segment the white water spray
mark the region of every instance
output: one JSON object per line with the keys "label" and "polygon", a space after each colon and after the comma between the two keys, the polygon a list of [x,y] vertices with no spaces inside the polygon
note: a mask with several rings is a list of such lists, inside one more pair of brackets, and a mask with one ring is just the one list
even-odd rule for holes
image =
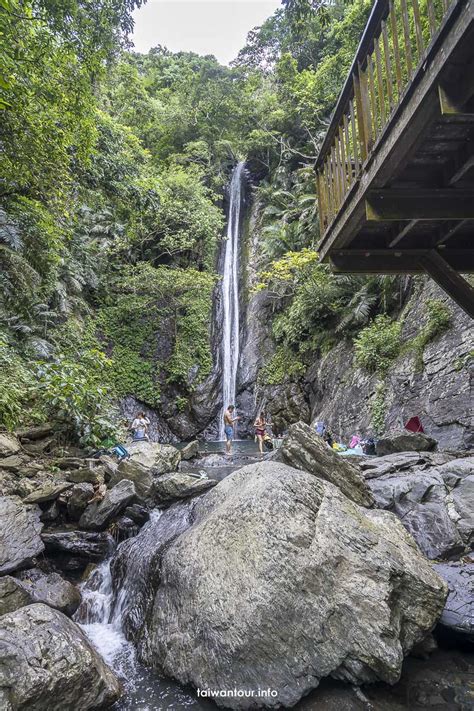
{"label": "white water spray", "polygon": [[244,163],[240,161],[234,169],[230,185],[230,199],[222,285],[223,318],[222,331],[222,387],[223,409],[220,417],[219,430],[219,437],[222,441],[225,435],[223,417],[225,409],[231,404],[235,403],[237,372],[240,352],[239,335],[239,295],[238,272],[240,221],[242,197],[242,175],[244,168]]}

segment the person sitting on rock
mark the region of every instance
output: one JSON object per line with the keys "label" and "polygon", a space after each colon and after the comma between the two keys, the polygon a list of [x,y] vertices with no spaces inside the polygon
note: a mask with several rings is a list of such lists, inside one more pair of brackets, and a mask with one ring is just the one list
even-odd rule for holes
{"label": "person sitting on rock", "polygon": [[150,421],[143,411],[142,412],[138,412],[130,428],[133,434],[133,441],[149,441],[148,430],[150,425]]}

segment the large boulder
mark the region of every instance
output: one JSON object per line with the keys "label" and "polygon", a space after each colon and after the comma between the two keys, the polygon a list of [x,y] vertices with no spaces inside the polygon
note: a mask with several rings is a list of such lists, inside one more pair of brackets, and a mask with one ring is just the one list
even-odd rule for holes
{"label": "large boulder", "polygon": [[360,505],[373,506],[373,497],[358,467],[345,459],[329,448],[322,438],[311,428],[301,422],[291,425],[276,455],[277,459],[291,466],[308,472],[335,485],[349,498]]}
{"label": "large boulder", "polygon": [[54,423],[44,423],[44,424],[21,428],[16,430],[15,434],[19,438],[21,442],[27,442],[36,441],[45,438],[49,436],[53,433],[54,429]]}
{"label": "large boulder", "polygon": [[131,460],[123,460],[112,475],[108,483],[109,488],[112,488],[121,481],[125,479],[134,482],[137,497],[142,500],[146,500],[149,496],[153,481],[153,476],[150,469],[139,462]]}
{"label": "large boulder", "polygon": [[106,528],[108,524],[124,510],[128,504],[132,502],[136,496],[136,491],[133,482],[125,479],[120,481],[117,485],[107,491],[104,497],[100,502],[96,501],[89,504],[82,515],[79,521],[79,526],[84,529],[101,530]]}
{"label": "large boulder", "polygon": [[138,462],[144,466],[153,469],[154,474],[160,474],[175,471],[178,469],[181,458],[179,450],[171,445],[165,445],[157,443],[144,441],[132,442],[127,448],[131,456],[131,461]]}
{"label": "large boulder", "polygon": [[9,435],[5,433],[0,433],[0,458],[8,457],[16,454],[21,450],[21,446],[17,439],[13,435]]}
{"label": "large boulder", "polygon": [[159,506],[165,506],[170,504],[175,501],[199,495],[215,486],[218,482],[212,479],[196,477],[179,472],[164,474],[156,478],[153,484],[151,495],[155,504]]}
{"label": "large boulder", "polygon": [[79,709],[84,710],[110,707],[120,696],[121,688],[117,678],[97,653],[80,628],[60,612],[41,604],[33,604],[3,616],[0,628],[0,708],[15,711],[19,710],[38,711],[62,711],[66,709]]}
{"label": "large boulder", "polygon": [[[378,506],[394,512],[413,536],[424,553],[431,559],[449,559],[469,551],[474,539],[474,457],[453,459],[438,466],[417,465],[405,459],[402,466],[395,468],[393,459],[387,473],[371,478],[368,482]],[[385,461],[390,457],[382,457],[381,472],[386,470]]]}
{"label": "large boulder", "polygon": [[44,550],[44,546],[40,536],[42,526],[39,507],[35,505],[28,506],[24,505],[20,498],[15,496],[0,497],[0,574],[7,574],[31,563],[34,558]]}
{"label": "large boulder", "polygon": [[437,573],[445,579],[449,588],[449,593],[445,608],[440,619],[440,624],[448,630],[464,636],[474,643],[474,563],[455,562],[451,563],[434,564],[433,566]]}
{"label": "large boulder", "polygon": [[21,571],[16,575],[25,590],[30,594],[32,602],[41,602],[60,611],[69,616],[72,616],[79,606],[81,599],[81,595],[77,587],[54,572],[46,573],[37,568]]}
{"label": "large boulder", "polygon": [[401,452],[416,451],[414,452],[427,451],[435,450],[437,444],[436,440],[423,433],[414,433],[404,429],[402,430],[396,430],[385,434],[378,439],[376,445],[376,454],[380,456]]}
{"label": "large boulder", "polygon": [[204,495],[187,504],[175,505],[150,522],[136,538],[123,544],[119,550],[112,571],[133,594],[134,606],[122,614],[126,631],[136,641],[142,660],[184,684],[211,690],[236,689],[246,691],[271,688],[277,692],[277,697],[254,698],[230,697],[221,703],[234,708],[290,707],[328,675],[355,684],[380,680],[393,684],[400,676],[404,655],[432,629],[443,609],[447,588],[395,516],[387,512],[360,507],[343,495],[337,487],[312,475],[275,462],[264,462],[241,468]]}

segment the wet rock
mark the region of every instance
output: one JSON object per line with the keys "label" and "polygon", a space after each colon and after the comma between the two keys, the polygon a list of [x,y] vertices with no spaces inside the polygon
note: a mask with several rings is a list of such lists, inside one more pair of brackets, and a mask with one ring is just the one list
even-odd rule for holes
{"label": "wet rock", "polygon": [[73,520],[79,520],[82,514],[91,500],[94,496],[94,486],[90,483],[80,483],[74,485],[70,491],[67,503],[67,510],[69,518]]}
{"label": "wet rock", "polygon": [[29,593],[32,602],[39,603],[43,603],[58,610],[71,617],[79,606],[81,599],[80,591],[72,584],[64,579],[58,574],[54,572],[46,573],[37,568],[31,569],[19,572],[16,576],[25,590]]}
{"label": "wet rock", "polygon": [[111,529],[115,540],[118,542],[125,540],[133,536],[138,535],[139,527],[134,520],[124,515],[122,515],[114,522]]}
{"label": "wet rock", "polygon": [[137,461],[129,460],[123,460],[118,466],[115,472],[111,477],[108,486],[112,488],[121,481],[126,479],[134,483],[137,496],[144,501],[148,498],[153,482],[153,476],[150,469]]}
{"label": "wet rock", "polygon": [[277,460],[282,461],[291,466],[306,471],[339,487],[344,494],[357,503],[364,506],[372,506],[374,502],[373,497],[359,469],[329,448],[322,438],[317,435],[308,425],[300,422],[291,425],[276,455]]}
{"label": "wet rock", "polygon": [[35,505],[25,506],[19,497],[14,496],[0,497],[0,574],[9,573],[27,565],[45,549],[40,536],[42,526],[39,507]]}
{"label": "wet rock", "polygon": [[198,440],[194,440],[186,445],[181,450],[181,460],[189,460],[197,456],[199,452],[199,444]]}
{"label": "wet rock", "polygon": [[[307,473],[276,462],[264,462],[239,469],[203,496],[192,501],[188,509],[171,507],[155,524],[150,524],[128,545],[117,565],[131,582],[141,574],[142,597],[138,596],[140,609],[124,615],[126,625],[131,625],[142,659],[183,683],[209,689],[243,689],[272,688],[278,691],[278,699],[225,699],[232,708],[290,707],[328,675],[356,684],[381,680],[394,684],[399,678],[404,655],[430,631],[443,610],[447,589],[395,516],[383,511],[363,508],[346,498],[337,487]],[[125,574],[130,564],[130,578]]]}
{"label": "wet rock", "polygon": [[65,491],[71,488],[72,484],[68,482],[61,482],[53,481],[43,485],[27,496],[24,500],[25,504],[41,503],[55,500]]}
{"label": "wet rock", "polygon": [[163,474],[155,479],[152,487],[151,496],[156,505],[161,506],[168,505],[177,500],[195,496],[204,492],[216,485],[217,481],[207,478],[200,478],[177,472],[175,473]]}
{"label": "wet rock", "polygon": [[100,561],[109,555],[113,547],[113,538],[107,533],[103,532],[69,531],[43,532],[42,539],[46,548],[46,552],[53,555],[64,554],[71,556],[82,558],[86,561]]}
{"label": "wet rock", "polygon": [[68,481],[74,483],[89,483],[95,485],[104,483],[105,470],[103,466],[87,467],[82,466],[82,467],[63,472],[63,477]]}
{"label": "wet rock", "polygon": [[17,578],[8,575],[0,577],[0,616],[16,610],[32,603],[32,599],[29,593]]}
{"label": "wet rock", "polygon": [[103,499],[89,504],[82,515],[79,521],[79,527],[90,530],[103,530],[116,517],[117,517],[136,496],[136,491],[133,482],[123,479],[117,485],[107,491]]}
{"label": "wet rock", "polygon": [[360,467],[366,479],[376,478],[391,473],[411,470],[415,467],[420,467],[429,461],[428,457],[430,453],[410,452],[403,452],[383,456],[363,458],[360,463]]}
{"label": "wet rock", "polygon": [[149,520],[150,516],[148,509],[140,504],[136,503],[127,507],[124,511],[124,515],[133,520],[138,526],[142,526]]}
{"label": "wet rock", "polygon": [[144,442],[132,442],[127,448],[131,456],[131,461],[138,462],[144,466],[153,469],[153,474],[160,474],[177,470],[181,459],[181,455],[178,449],[170,445],[164,445],[157,443],[142,441]]}
{"label": "wet rock", "polygon": [[39,711],[80,708],[85,711],[110,706],[120,697],[121,689],[118,680],[96,651],[80,628],[60,612],[42,604],[33,604],[3,616],[0,634],[0,706],[7,709],[28,709]]}
{"label": "wet rock", "polygon": [[[17,439],[13,435],[9,435],[4,433],[0,433],[0,458],[4,458],[9,457],[16,454],[21,450],[21,446]],[[2,466],[3,468],[3,461]]]}
{"label": "wet rock", "polygon": [[433,567],[436,571],[448,584],[449,592],[445,607],[440,620],[440,624],[450,631],[466,636],[470,641],[474,643],[474,563],[455,562],[457,563],[450,563],[434,564]]}
{"label": "wet rock", "polygon": [[407,452],[411,451],[415,452],[430,451],[435,449],[437,445],[436,440],[423,433],[413,433],[406,430],[397,430],[386,434],[379,438],[376,443],[376,451],[377,455],[382,456],[399,452]]}

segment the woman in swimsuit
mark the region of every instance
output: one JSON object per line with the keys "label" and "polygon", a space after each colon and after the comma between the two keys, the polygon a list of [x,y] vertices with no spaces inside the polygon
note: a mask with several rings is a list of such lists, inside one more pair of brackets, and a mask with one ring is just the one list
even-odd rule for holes
{"label": "woman in swimsuit", "polygon": [[262,411],[257,418],[254,423],[255,430],[255,434],[258,442],[260,454],[263,454],[263,444],[264,438],[266,431],[266,425],[265,416]]}

